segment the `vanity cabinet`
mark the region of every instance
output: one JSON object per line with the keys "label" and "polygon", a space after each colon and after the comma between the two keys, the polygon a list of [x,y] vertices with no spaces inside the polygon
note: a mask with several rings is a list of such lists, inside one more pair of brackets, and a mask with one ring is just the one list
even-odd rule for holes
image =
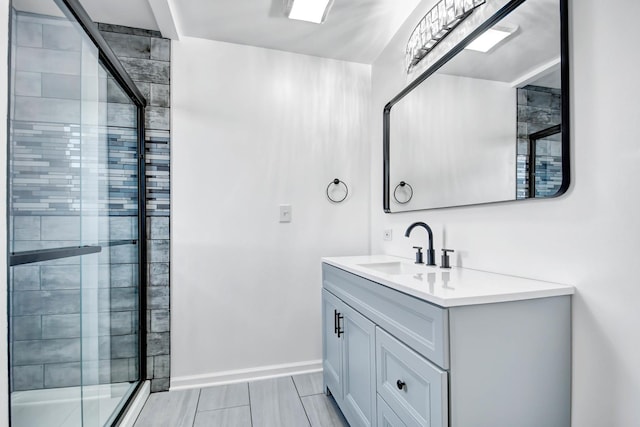
{"label": "vanity cabinet", "polygon": [[376,378],[375,363],[375,325],[369,320],[328,292],[323,290],[324,333],[323,362],[326,371],[325,378],[326,384],[352,426],[372,427],[377,425],[376,420],[375,385]]}
{"label": "vanity cabinet", "polygon": [[465,305],[440,306],[328,264],[323,263],[323,360],[325,392],[332,395],[351,426],[434,427],[570,427],[570,390],[571,376],[570,353],[570,296],[566,295]]}

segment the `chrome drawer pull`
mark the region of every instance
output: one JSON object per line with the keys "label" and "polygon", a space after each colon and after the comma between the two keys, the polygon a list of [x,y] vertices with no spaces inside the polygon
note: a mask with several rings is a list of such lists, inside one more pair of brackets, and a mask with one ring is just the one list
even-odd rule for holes
{"label": "chrome drawer pull", "polygon": [[406,384],[405,382],[401,380],[397,380],[397,382],[396,384],[398,388],[399,389],[401,390],[406,388]]}

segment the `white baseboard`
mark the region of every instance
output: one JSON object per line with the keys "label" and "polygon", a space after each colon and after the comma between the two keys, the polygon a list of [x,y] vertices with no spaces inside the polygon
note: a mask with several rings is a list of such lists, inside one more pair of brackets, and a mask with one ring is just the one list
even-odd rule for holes
{"label": "white baseboard", "polygon": [[133,427],[140,413],[150,394],[150,381],[146,380],[143,384],[142,387],[137,394],[127,412],[118,426],[119,427]]}
{"label": "white baseboard", "polygon": [[313,360],[311,361],[301,362],[244,369],[189,376],[172,377],[170,381],[170,390],[177,390],[206,387],[252,381],[307,373],[317,372],[322,370],[322,360]]}

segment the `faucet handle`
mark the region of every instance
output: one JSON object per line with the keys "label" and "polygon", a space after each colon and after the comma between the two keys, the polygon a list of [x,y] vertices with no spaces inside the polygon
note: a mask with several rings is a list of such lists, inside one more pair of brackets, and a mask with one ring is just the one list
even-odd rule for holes
{"label": "faucet handle", "polygon": [[423,258],[422,247],[418,246],[413,246],[413,248],[417,250],[416,255],[416,259],[415,263],[418,264],[422,264],[423,262]]}
{"label": "faucet handle", "polygon": [[448,249],[444,249],[443,247],[442,251],[441,266],[441,268],[447,269],[451,269],[450,262],[449,252],[455,252],[454,250]]}

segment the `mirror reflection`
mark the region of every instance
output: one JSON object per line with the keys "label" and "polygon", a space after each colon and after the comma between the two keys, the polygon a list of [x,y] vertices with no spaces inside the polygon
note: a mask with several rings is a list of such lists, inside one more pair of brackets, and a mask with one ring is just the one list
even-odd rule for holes
{"label": "mirror reflection", "polygon": [[487,30],[435,71],[426,70],[428,77],[393,103],[385,130],[385,211],[393,212],[536,198],[554,197],[564,192],[568,185],[567,135],[563,138],[562,118],[561,27],[559,0],[527,0],[501,20],[486,24]]}

